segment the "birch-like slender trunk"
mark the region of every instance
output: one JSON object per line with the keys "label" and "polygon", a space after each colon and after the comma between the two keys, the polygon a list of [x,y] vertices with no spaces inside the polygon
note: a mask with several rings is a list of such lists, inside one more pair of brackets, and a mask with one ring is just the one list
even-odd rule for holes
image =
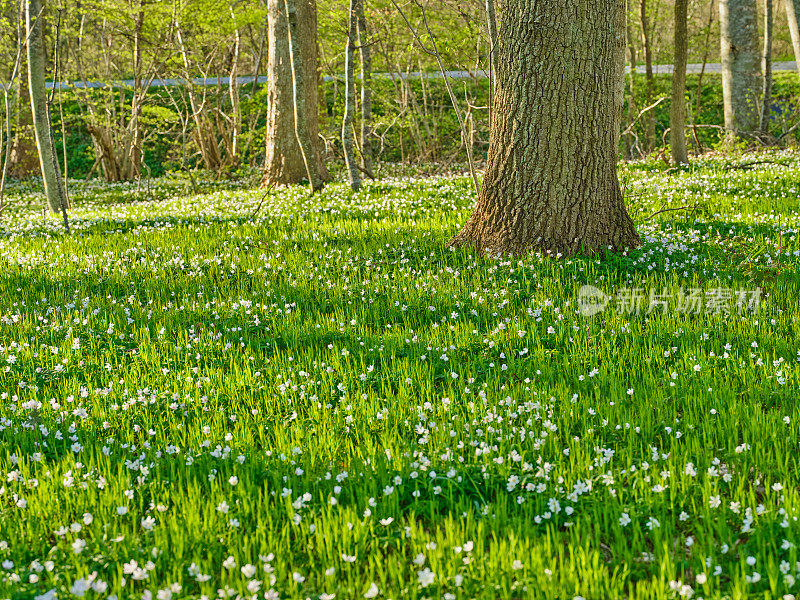
{"label": "birch-like slender trunk", "polygon": [[134,70],[134,84],[133,97],[131,103],[131,119],[128,125],[128,137],[130,141],[126,154],[123,158],[123,172],[127,171],[129,179],[139,178],[141,174],[141,164],[143,155],[141,119],[144,99],[142,64],[142,37],[145,14],[144,9],[144,0],[138,0],[138,9],[135,15],[134,32],[133,64]]}
{"label": "birch-like slender trunk", "polygon": [[374,178],[373,169],[373,153],[371,137],[372,133],[372,72],[371,51],[363,0],[358,1],[358,38],[360,62],[361,86],[361,111],[360,140],[362,163],[363,170],[370,178]]}
{"label": "birch-like slender trunk", "polygon": [[[635,227],[626,210],[617,177],[616,165],[624,88],[625,4],[623,0],[602,0],[565,4],[563,0],[504,0],[498,35],[495,110],[483,187],[473,213],[451,244],[471,246],[488,255],[523,255],[533,250],[568,253],[596,250],[621,249],[640,244]],[[542,57],[552,57],[570,68],[554,69],[552,63]]]}
{"label": "birch-like slender trunk", "polygon": [[353,191],[358,191],[361,185],[361,181],[355,157],[353,142],[355,103],[354,60],[358,22],[357,17],[359,0],[350,0],[348,26],[348,35],[345,56],[345,101],[341,135],[344,157],[350,186]]}
{"label": "birch-like slender trunk", "polygon": [[27,0],[26,20],[28,71],[28,80],[35,136],[46,197],[50,211],[54,214],[60,214],[63,218],[65,229],[69,234],[69,223],[67,213],[68,203],[59,167],[54,145],[45,82],[45,58],[43,34],[41,0]]}
{"label": "birch-like slender trunk", "polygon": [[759,129],[762,135],[769,137],[769,124],[771,111],[773,78],[772,69],[773,17],[773,0],[764,0],[764,34],[762,58],[762,68],[763,74],[761,104],[760,124]]}
{"label": "birch-like slender trunk", "polygon": [[231,126],[232,132],[230,137],[229,158],[230,164],[235,167],[238,163],[239,159],[239,139],[241,131],[241,111],[240,104],[239,85],[237,80],[241,49],[241,35],[234,10],[230,6],[230,12],[231,18],[234,24],[234,44],[231,63],[231,67],[229,75],[229,96],[231,103]]}

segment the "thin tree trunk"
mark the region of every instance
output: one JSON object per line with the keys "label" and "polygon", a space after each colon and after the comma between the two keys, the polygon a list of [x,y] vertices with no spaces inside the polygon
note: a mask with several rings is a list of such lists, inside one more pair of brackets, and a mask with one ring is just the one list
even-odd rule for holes
{"label": "thin tree trunk", "polygon": [[316,26],[317,22],[316,2],[311,0],[268,0],[268,61],[267,74],[270,85],[268,89],[266,135],[266,166],[262,184],[266,185],[298,183],[307,178],[316,190],[329,176],[324,164],[319,138],[318,121],[318,83]]}
{"label": "thin tree trunk", "polygon": [[40,164],[47,201],[51,212],[62,215],[65,229],[69,234],[69,223],[67,215],[67,202],[54,145],[45,84],[45,59],[43,35],[41,0],[27,0],[26,20],[28,68],[28,79],[36,142],[39,153]]}
{"label": "thin tree trunk", "polygon": [[670,139],[672,159],[676,165],[688,163],[688,159],[685,130],[686,126],[686,105],[685,101],[686,85],[686,70],[688,50],[688,26],[687,22],[688,0],[675,0],[674,13],[674,42],[675,48],[674,52],[671,105],[670,110]]}
{"label": "thin tree trunk", "polygon": [[721,54],[725,127],[729,134],[729,140],[740,138],[745,134],[755,132],[759,125],[759,104],[762,80],[759,65],[757,10],[756,0],[720,0]]}
{"label": "thin tree trunk", "polygon": [[[654,79],[651,34],[648,11],[647,0],[640,0],[640,25],[645,63],[645,77],[646,81],[645,96],[645,106],[651,106],[654,100]],[[655,126],[655,116],[652,110],[646,113],[644,117],[645,133],[645,150],[647,153],[652,152],[655,148],[656,141]]]}
{"label": "thin tree trunk", "polygon": [[[205,92],[205,87],[202,98],[198,98],[192,78],[192,67],[181,27],[176,25],[175,32],[184,67],[184,77],[186,81],[186,90],[192,117],[195,127],[193,136],[198,147],[205,168],[211,171],[219,172],[222,166],[222,160],[214,126],[207,114]],[[207,73],[203,71],[204,78]]]}
{"label": "thin tree trunk", "polygon": [[[254,132],[256,128],[256,123],[261,119],[263,103],[258,102],[258,110],[250,111],[245,128],[248,133],[241,154],[244,158],[250,156],[250,150],[253,142],[257,137]],[[255,100],[257,93],[261,67],[263,59],[264,49],[266,38],[266,29],[262,27],[259,43],[258,51],[254,63],[254,80],[251,89],[251,98]]]}
{"label": "thin tree trunk", "polygon": [[769,124],[772,100],[772,87],[773,83],[772,66],[773,15],[773,0],[764,0],[764,35],[762,59],[762,68],[763,74],[761,104],[760,126],[759,128],[762,135],[769,136]]}
{"label": "thin tree trunk", "polygon": [[134,86],[131,108],[131,119],[128,125],[128,134],[130,138],[130,143],[127,154],[124,158],[123,179],[133,179],[140,178],[143,152],[142,143],[141,117],[144,98],[144,92],[142,88],[142,36],[145,14],[143,0],[138,0],[138,7],[134,27],[134,46],[133,50]]}
{"label": "thin tree trunk", "polygon": [[494,54],[494,50],[498,42],[497,22],[496,11],[494,0],[486,0],[487,27],[488,27],[490,47],[490,54]]}
{"label": "thin tree trunk", "polygon": [[[61,86],[58,86],[57,92],[58,98],[60,126],[61,128],[61,146],[62,154],[61,158],[64,192],[67,203],[67,208],[71,208],[68,180],[67,142],[65,118],[64,114],[62,92]],[[59,82],[61,78],[62,62],[60,47],[61,12],[59,10],[59,17],[56,29],[56,35],[54,53],[55,72],[53,78],[54,82]]]}
{"label": "thin tree trunk", "polygon": [[[532,250],[568,253],[595,250],[621,249],[640,244],[634,225],[626,212],[617,177],[616,165],[624,81],[625,13],[622,0],[600,0],[570,4],[566,10],[563,0],[504,0],[498,36],[495,111],[484,183],[474,212],[451,244],[472,246],[489,255],[523,255]],[[541,57],[554,57],[567,68],[554,69],[551,62]]]}
{"label": "thin tree trunk", "polygon": [[353,127],[355,107],[354,58],[356,42],[358,5],[361,0],[350,0],[348,34],[345,55],[345,101],[341,135],[345,162],[350,186],[353,191],[359,191],[361,184],[360,176],[356,163],[353,145]]}
{"label": "thin tree trunk", "polygon": [[360,58],[361,88],[361,111],[360,140],[362,163],[363,170],[369,177],[374,179],[373,168],[373,152],[371,139],[372,127],[372,70],[371,51],[363,0],[358,1],[358,39]]}
{"label": "thin tree trunk", "polygon": [[[391,0],[396,9],[397,8],[413,35],[417,42],[427,54],[435,57],[453,108],[460,126],[462,138],[466,151],[470,172],[476,194],[480,192],[480,187],[474,161],[473,150],[468,142],[469,138],[466,127],[465,120],[462,115],[459,105],[451,87],[448,76],[439,51],[435,37],[432,32],[428,23],[425,7],[420,4],[422,22],[431,44],[431,49],[425,47],[418,34],[395,0]],[[619,58],[624,59],[624,55],[620,54]],[[618,109],[621,111],[621,104]]]}
{"label": "thin tree trunk", "polygon": [[785,0],[785,6],[790,32],[798,74],[800,75],[800,0]]}
{"label": "thin tree trunk", "polygon": [[234,31],[235,39],[229,77],[229,96],[231,103],[231,125],[232,133],[230,137],[229,154],[230,165],[234,167],[238,165],[239,157],[239,139],[241,128],[241,114],[239,92],[239,85],[237,81],[241,47],[241,36],[239,27],[236,23],[236,14],[231,6],[230,11],[231,18],[234,24]]}

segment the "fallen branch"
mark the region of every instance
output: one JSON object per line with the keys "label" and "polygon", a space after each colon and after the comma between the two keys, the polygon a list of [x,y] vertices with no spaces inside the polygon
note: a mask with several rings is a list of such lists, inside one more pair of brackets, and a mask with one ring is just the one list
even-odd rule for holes
{"label": "fallen branch", "polygon": [[255,217],[261,209],[265,200],[269,196],[271,191],[275,186],[277,184],[273,181],[267,188],[261,198],[255,210],[250,214],[250,219],[256,218]]}
{"label": "fallen branch", "polygon": [[675,208],[671,208],[661,209],[655,212],[645,219],[645,221],[649,221],[653,219],[656,215],[667,212],[671,212],[689,209],[691,208],[693,213],[698,207],[697,203],[696,205],[690,206],[684,206]]}
{"label": "fallen branch", "polygon": [[734,165],[725,166],[725,170],[731,170],[736,169],[749,170],[753,168],[754,166],[764,164],[773,164],[782,165],[783,163],[771,160],[760,160]]}

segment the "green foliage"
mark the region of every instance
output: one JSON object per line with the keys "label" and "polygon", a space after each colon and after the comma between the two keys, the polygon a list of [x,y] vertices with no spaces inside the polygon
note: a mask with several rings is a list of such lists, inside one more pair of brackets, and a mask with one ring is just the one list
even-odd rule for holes
{"label": "green foliage", "polygon": [[[374,102],[375,146],[380,149],[383,137],[381,160],[392,162],[463,160],[464,153],[459,126],[441,79],[427,79],[425,85],[418,79],[409,80],[409,91],[418,107],[405,110],[397,103],[396,82],[379,78],[374,81]],[[164,89],[152,88],[143,121],[151,134],[146,149],[146,159],[150,172],[155,176],[181,167],[182,139],[178,114]],[[689,132],[691,148],[697,150],[698,139],[703,151],[719,147],[723,122],[721,78],[713,74],[704,76],[700,100],[700,112],[695,112],[698,76],[688,76],[687,95],[691,118],[699,127]],[[253,124],[243,132],[247,151],[242,158],[242,164],[259,165],[263,160],[267,86],[260,83],[255,97],[249,84],[241,89],[243,122]],[[81,123],[79,105],[65,93],[64,107],[70,130],[67,153],[70,172],[77,177],[85,177],[94,162],[86,153],[92,151],[88,133]],[[795,73],[776,73],[775,80],[772,129],[775,136],[787,130],[800,118],[797,102],[800,90]],[[334,157],[340,156],[340,126],[343,107],[343,87],[341,82],[326,82],[323,87],[326,111],[321,115],[321,129],[334,150]],[[475,110],[476,156],[484,160],[488,147],[488,116],[486,110]],[[489,82],[485,78],[467,81],[466,92],[473,106],[489,107]],[[660,103],[654,110],[659,148],[669,124],[669,101]],[[208,101],[223,111],[231,109],[227,89],[210,88]],[[187,140],[188,169],[198,167],[201,163],[191,136]],[[669,96],[670,77],[656,76],[655,97]],[[643,76],[637,76],[637,107],[645,105]],[[55,134],[60,135],[60,121],[54,110]],[[129,92],[121,91],[125,98],[119,105],[129,107]],[[640,137],[644,136],[641,119],[635,130]],[[783,142],[799,139],[797,131]]]}

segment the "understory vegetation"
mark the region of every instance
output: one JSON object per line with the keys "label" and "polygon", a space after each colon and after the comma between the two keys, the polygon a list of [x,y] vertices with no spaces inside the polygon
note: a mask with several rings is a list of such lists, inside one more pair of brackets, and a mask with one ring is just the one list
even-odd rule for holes
{"label": "understory vegetation", "polygon": [[[447,165],[464,159],[464,146],[457,119],[441,79],[434,78],[429,80],[411,79],[401,83],[385,79],[374,80],[372,143],[378,155],[386,162],[427,163],[436,162]],[[182,129],[181,111],[188,110],[185,98],[172,99],[174,92],[154,87],[144,108],[147,143],[144,150],[144,178],[202,168],[202,162],[195,135]],[[634,88],[634,108],[630,107],[631,98],[627,93],[624,113],[628,115],[630,134],[622,137],[621,148],[626,157],[640,158],[645,152],[645,116],[653,113],[657,148],[666,157],[665,139],[669,126],[669,96],[671,76],[655,75],[652,102],[648,104],[644,75],[637,74]],[[687,85],[687,105],[690,114],[688,136],[690,149],[700,154],[723,145],[722,83],[719,74],[707,73],[702,78],[690,74]],[[66,147],[66,172],[81,179],[97,175],[96,155],[81,107],[85,97],[72,91],[62,91],[60,100],[63,104],[64,116],[55,111],[53,130],[57,148]],[[251,84],[242,88],[241,118],[248,124],[242,145],[241,167],[217,175],[235,177],[251,165],[263,165],[267,88],[261,85],[254,93]],[[796,72],[776,72],[770,130],[782,145],[796,144],[798,138],[795,124],[800,116],[796,100],[800,92]],[[491,104],[489,79],[475,78],[452,83],[462,88],[463,101],[474,108],[466,116],[471,143],[478,160],[484,160],[488,149],[488,108]],[[340,133],[343,102],[342,81],[326,81],[321,91],[326,99],[320,125],[327,147],[334,157],[342,158]],[[208,100],[222,112],[230,111],[227,89],[211,89]],[[123,107],[130,103],[130,91],[122,90],[113,94]],[[651,110],[639,115],[651,103],[657,103]]]}
{"label": "understory vegetation", "polygon": [[[11,184],[0,233],[0,588],[8,598],[396,598],[776,598],[798,593],[799,486],[800,388],[800,154],[785,150],[753,157],[703,157],[685,169],[669,169],[658,159],[623,164],[619,175],[644,245],[623,255],[488,259],[446,247],[476,200],[468,176],[384,178],[353,195],[344,184],[332,184],[313,197],[302,185],[263,192],[244,182],[193,182],[203,193],[186,194],[189,182],[176,176],[141,184],[72,184],[72,236],[63,236],[56,218],[43,216],[30,183]],[[590,316],[582,311],[580,289],[588,284],[610,298],[605,310]]]}

